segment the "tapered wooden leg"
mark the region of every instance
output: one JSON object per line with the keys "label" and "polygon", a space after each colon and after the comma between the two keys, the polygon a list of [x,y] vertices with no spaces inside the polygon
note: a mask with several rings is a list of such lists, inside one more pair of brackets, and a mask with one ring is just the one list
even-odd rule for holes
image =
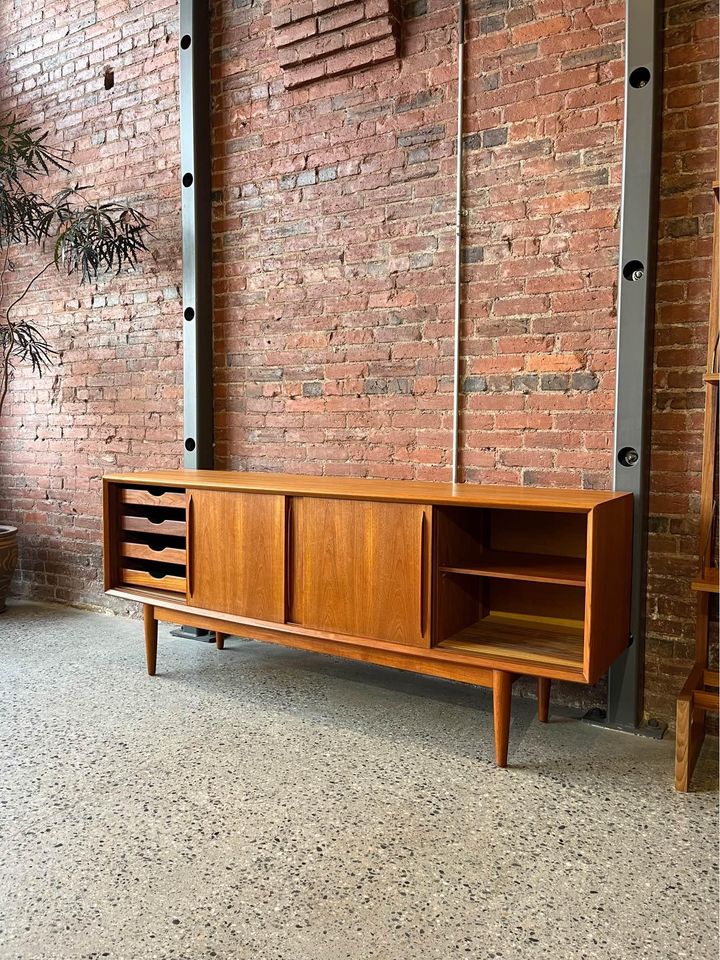
{"label": "tapered wooden leg", "polygon": [[688,793],[693,772],[703,741],[705,733],[705,710],[693,708],[692,699],[681,696],[677,699],[676,715],[675,790]]}
{"label": "tapered wooden leg", "polygon": [[225,637],[226,635],[222,633],[215,631],[216,642],[216,646],[218,650],[224,650]]}
{"label": "tapered wooden leg", "polygon": [[145,646],[147,669],[149,675],[154,676],[156,672],[157,644],[158,621],[154,618],[154,607],[150,604],[145,604],[143,609]]}
{"label": "tapered wooden leg", "polygon": [[548,723],[549,715],[549,706],[551,682],[549,678],[537,677],[537,684],[538,714],[538,719],[540,723]]}
{"label": "tapered wooden leg", "polygon": [[690,773],[690,763],[691,703],[690,699],[678,699],[676,709],[676,735],[675,768],[675,790],[682,792],[687,792],[689,787]]}
{"label": "tapered wooden leg", "polygon": [[497,766],[503,768],[507,766],[508,745],[511,711],[512,683],[513,675],[507,671],[493,670],[493,704],[496,762]]}

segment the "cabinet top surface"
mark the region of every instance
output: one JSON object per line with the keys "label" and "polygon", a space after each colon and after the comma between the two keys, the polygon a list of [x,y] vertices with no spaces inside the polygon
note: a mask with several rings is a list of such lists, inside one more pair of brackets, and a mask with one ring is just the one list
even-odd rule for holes
{"label": "cabinet top surface", "polygon": [[104,476],[105,481],[134,485],[186,487],[192,489],[230,490],[293,495],[467,506],[492,506],[509,508],[585,512],[614,499],[632,497],[629,493],[567,489],[498,486],[490,484],[456,484],[436,482],[362,479],[343,477],[205,470],[179,470],[110,474]]}

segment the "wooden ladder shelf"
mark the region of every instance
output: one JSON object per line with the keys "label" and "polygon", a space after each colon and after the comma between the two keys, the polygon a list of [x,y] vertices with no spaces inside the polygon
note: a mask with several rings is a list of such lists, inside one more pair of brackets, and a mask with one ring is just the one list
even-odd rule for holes
{"label": "wooden ladder shelf", "polygon": [[717,604],[719,585],[718,567],[714,559],[716,551],[717,510],[716,487],[717,466],[718,402],[720,375],[718,351],[720,299],[720,180],[713,184],[714,208],[714,234],[712,259],[707,371],[704,377],[705,389],[705,405],[700,510],[699,575],[691,585],[697,596],[697,611],[695,641],[695,662],[677,700],[676,713],[676,741],[675,786],[678,791],[688,792],[693,771],[705,734],[705,717],[708,710],[717,712],[720,706],[718,671],[708,670],[710,602]]}

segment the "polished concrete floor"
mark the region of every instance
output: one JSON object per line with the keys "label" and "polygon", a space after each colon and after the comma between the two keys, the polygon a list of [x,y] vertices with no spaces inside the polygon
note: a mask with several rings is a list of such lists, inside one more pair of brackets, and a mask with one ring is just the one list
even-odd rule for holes
{"label": "polished concrete floor", "polygon": [[536,724],[532,702],[515,701],[509,770],[493,767],[490,697],[472,688],[230,638],[223,653],[208,645],[174,639],[162,628],[157,678],[146,677],[140,623],[61,607],[15,603],[0,621],[0,959],[69,960],[76,958],[219,960],[423,960],[552,958],[556,960],[708,960],[717,956],[717,770],[712,744],[704,752],[694,795],[677,795],[672,788],[672,745],[601,730],[556,715],[546,728]]}

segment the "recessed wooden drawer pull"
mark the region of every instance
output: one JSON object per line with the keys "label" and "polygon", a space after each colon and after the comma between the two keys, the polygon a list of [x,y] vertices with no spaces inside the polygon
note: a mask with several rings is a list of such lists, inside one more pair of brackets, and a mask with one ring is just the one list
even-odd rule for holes
{"label": "recessed wooden drawer pull", "polygon": [[185,509],[185,493],[180,491],[156,491],[139,488],[121,488],[120,493],[120,503],[147,506],[158,506]]}
{"label": "recessed wooden drawer pull", "polygon": [[[191,492],[187,497],[187,541],[190,561],[193,555],[192,535],[193,509],[193,497]],[[187,579],[187,592],[191,598],[193,594],[193,569],[192,564],[188,562],[186,571]]]}
{"label": "recessed wooden drawer pull", "polygon": [[120,519],[121,529],[131,532],[139,533],[162,534],[170,536],[175,536],[184,537],[186,532],[186,524],[184,520],[163,520],[155,521],[150,518],[124,515]]}
{"label": "recessed wooden drawer pull", "polygon": [[420,604],[419,631],[422,638],[425,633],[424,619],[425,601],[425,592],[424,588],[425,578],[425,513],[421,513],[420,534],[420,587],[419,592]]}

